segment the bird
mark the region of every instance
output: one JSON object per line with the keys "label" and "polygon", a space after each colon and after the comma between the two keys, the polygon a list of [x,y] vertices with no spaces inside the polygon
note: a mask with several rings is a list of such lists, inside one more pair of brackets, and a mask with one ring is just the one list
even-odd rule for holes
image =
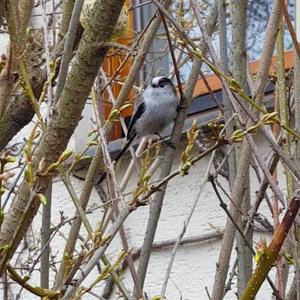
{"label": "bird", "polygon": [[125,146],[123,147],[121,151],[115,159],[115,162],[117,162],[135,139],[139,139],[146,136],[158,135],[160,137],[160,132],[173,122],[175,120],[177,113],[177,107],[179,102],[174,84],[168,77],[158,76],[152,79],[151,83],[140,96],[137,100],[133,114],[128,127]]}
{"label": "bird", "polygon": [[[175,120],[177,113],[177,109],[179,102],[174,84],[169,78],[162,76],[158,76],[153,78],[150,85],[141,94],[136,102],[134,111],[129,124],[125,144],[120,152],[114,160],[115,164],[119,160],[129,147],[133,141],[148,136],[157,135],[161,137],[159,133]],[[101,177],[99,181],[100,182],[104,180],[106,176],[106,171]]]}

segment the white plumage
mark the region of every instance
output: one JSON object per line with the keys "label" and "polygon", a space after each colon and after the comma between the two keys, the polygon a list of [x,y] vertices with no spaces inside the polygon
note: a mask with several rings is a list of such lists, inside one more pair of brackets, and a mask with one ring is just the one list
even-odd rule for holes
{"label": "white plumage", "polygon": [[[133,122],[135,123],[131,126],[129,126],[129,136],[133,132],[137,134],[138,137],[140,137],[159,133],[175,119],[177,112],[178,99],[176,95],[176,91],[172,82],[168,78],[159,76],[153,78],[151,84],[145,90],[141,96],[136,108],[135,113],[132,118],[131,124]],[[139,114],[141,109],[143,110],[143,112],[135,121],[135,114]]]}
{"label": "white plumage", "polygon": [[148,136],[158,134],[165,128],[173,122],[177,114],[178,99],[175,88],[171,80],[165,77],[155,77],[139,98],[136,104],[135,109],[128,128],[127,138],[127,142],[119,154],[115,159],[117,162],[123,154],[128,148],[135,138],[139,138],[144,136]]}
{"label": "white plumage", "polygon": [[[128,127],[127,142],[121,151],[114,160],[116,163],[126,151],[130,145],[135,139],[160,133],[165,127],[169,125],[175,120],[177,113],[177,107],[179,103],[175,88],[171,80],[165,77],[154,77],[151,83],[141,95],[136,103],[135,109]],[[99,182],[103,181],[106,177],[106,173],[104,173]]]}

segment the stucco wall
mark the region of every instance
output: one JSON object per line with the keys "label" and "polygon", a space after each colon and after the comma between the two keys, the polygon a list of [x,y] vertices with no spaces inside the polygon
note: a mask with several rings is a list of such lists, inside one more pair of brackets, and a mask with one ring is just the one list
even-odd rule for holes
{"label": "stucco wall", "polygon": [[[212,240],[212,241],[196,243],[182,246],[178,250],[172,271],[166,294],[167,299],[188,299],[192,300],[207,299],[205,287],[211,290],[213,282],[216,264],[220,247],[220,240]],[[188,176],[184,177],[178,176],[170,181],[166,195],[156,236],[155,241],[160,242],[176,238],[180,232],[197,194],[207,166],[209,158],[205,158],[192,167]],[[219,203],[209,183],[207,183],[200,198],[197,206],[186,233],[187,238],[211,233],[224,228],[226,217],[224,211],[220,208]],[[172,248],[168,247],[153,251],[151,258],[145,286],[145,290],[149,296],[159,295]],[[149,206],[140,207],[129,216],[124,225],[130,247],[138,249],[142,244],[148,217]],[[75,211],[74,206],[62,182],[56,177],[53,186],[52,222],[54,226],[60,222],[60,211],[63,211],[66,217],[72,217]],[[60,261],[65,242],[63,235],[67,237],[69,225],[65,225],[61,230],[62,235],[56,235],[51,244],[51,251],[57,266]],[[38,246],[41,217],[39,212],[28,235],[29,245],[32,254]],[[106,253],[114,260],[120,252],[121,245],[118,235]],[[94,227],[101,219],[102,211],[97,210],[87,216]],[[258,295],[257,300],[270,299],[271,291],[266,283]],[[260,146],[261,153],[267,160],[269,149],[260,136],[257,141]],[[252,202],[258,186],[255,174],[251,171],[252,187],[251,185]],[[173,169],[178,168],[180,154],[186,144],[184,138],[176,154],[177,158],[174,162]],[[13,141],[21,141],[23,137],[28,135],[32,126],[28,125]],[[73,185],[79,196],[83,183],[79,179],[72,178]],[[97,193],[93,190],[90,206],[97,205],[102,203]],[[38,265],[30,280],[31,284],[39,284],[39,267]],[[126,194],[133,190],[136,180],[136,176],[133,177],[124,193]],[[125,285],[130,289],[132,284],[128,270],[124,275]],[[228,292],[225,299],[230,300],[236,299],[235,293],[236,289],[234,285],[232,291]],[[281,188],[285,191],[282,167],[279,173],[279,181]],[[127,156],[120,167],[121,172],[126,169],[130,158]],[[39,299],[23,292],[21,300]],[[264,202],[261,211],[271,220],[270,214]],[[76,149],[74,136],[70,142],[69,147]],[[19,290],[19,286],[13,284],[12,289],[15,293]],[[97,275],[95,270],[88,279],[92,280]],[[226,181],[220,176],[220,182],[227,187]],[[82,299],[96,299],[92,296],[85,295]],[[262,234],[255,234],[256,243]],[[80,134],[87,134],[87,128],[84,133],[79,129]],[[25,259],[27,255],[22,255],[21,260]],[[52,281],[55,273],[51,272]],[[88,287],[88,280],[83,284]],[[112,299],[118,298],[116,293]],[[118,174],[120,180],[123,174]],[[86,235],[85,229],[81,234]],[[28,262],[30,267],[32,262]]]}
{"label": "stucco wall", "polygon": [[[182,246],[178,250],[172,271],[166,295],[168,299],[208,299],[206,294],[205,287],[211,290],[213,282],[216,263],[220,246],[220,239],[206,242],[195,243]],[[170,181],[163,207],[155,241],[160,242],[176,238],[180,232],[194,200],[199,190],[199,186],[209,161],[207,157],[198,163],[191,170],[189,175],[185,177],[177,177]],[[220,207],[217,199],[208,182],[205,187],[186,233],[186,237],[191,237],[211,233],[224,228],[226,217],[224,212]],[[150,261],[149,270],[146,281],[145,290],[149,296],[159,295],[172,248],[168,247],[154,251]],[[139,208],[130,215],[124,226],[130,247],[136,248],[142,245],[149,210],[147,206]],[[59,211],[64,211],[65,216],[72,217],[74,212],[74,206],[62,182],[56,179],[53,186],[53,203],[52,208],[53,224],[58,225],[60,218]],[[63,237],[57,235],[51,244],[52,254],[56,255],[54,261],[59,262],[65,241]],[[121,251],[119,236],[106,251],[110,258],[116,258]],[[97,210],[87,216],[94,226],[101,220],[102,210]],[[271,289],[265,284],[258,296],[257,300],[270,299]],[[102,203],[97,193],[94,191],[91,198],[90,207]],[[255,192],[258,186],[254,173],[250,173],[253,185],[251,192],[253,201]],[[74,186],[79,196],[83,182],[73,177]],[[40,227],[40,215],[37,216],[32,228],[34,232],[39,233]],[[133,286],[127,270],[124,275],[125,284],[129,289]],[[236,289],[234,285],[232,291],[228,292],[225,299],[236,299],[235,293]],[[124,194],[132,191],[136,178],[132,178]],[[263,203],[261,211],[271,219],[265,203]],[[30,281],[38,284],[38,269]],[[61,231],[66,236],[69,226],[65,225]],[[27,296],[24,292],[22,299],[34,299],[33,295]],[[127,157],[120,168],[125,169],[128,163]],[[262,234],[258,232],[255,236],[256,243]],[[96,299],[92,296],[85,295],[82,299]],[[32,243],[36,242],[37,236],[29,238]],[[175,160],[173,169],[178,167],[179,161]],[[279,182],[284,182],[281,171],[280,173]],[[96,276],[96,272],[91,273],[90,280]],[[227,186],[224,179],[220,177],[220,182]],[[267,154],[267,148],[263,147],[262,153]],[[178,149],[177,154],[178,158],[182,149]],[[88,280],[83,284],[88,287]],[[113,299],[117,298],[116,292]],[[85,235],[84,229],[81,234]],[[183,141],[181,147],[186,143]]]}

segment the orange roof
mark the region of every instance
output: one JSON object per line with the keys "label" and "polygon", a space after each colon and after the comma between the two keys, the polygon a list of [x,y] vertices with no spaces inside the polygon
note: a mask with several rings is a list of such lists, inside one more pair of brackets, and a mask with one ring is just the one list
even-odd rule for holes
{"label": "orange roof", "polygon": [[[210,74],[212,75],[205,76],[207,82],[210,88],[213,92],[216,91],[220,90],[222,87],[220,79],[214,74]],[[209,93],[208,89],[206,86],[205,82],[201,79],[199,79],[196,84],[193,95],[195,97],[207,94]],[[291,50],[292,51],[287,51],[284,56],[285,62],[285,66],[286,70],[291,68],[293,65],[293,51]],[[270,68],[270,74],[276,74],[276,68],[277,56],[273,56]],[[252,74],[256,74],[259,64],[259,60],[250,63],[250,67]],[[122,116],[126,117],[130,116],[132,113],[133,108],[129,108],[122,112]]]}
{"label": "orange roof", "polygon": [[[205,77],[208,84],[212,92],[219,91],[222,87],[220,79],[214,74],[212,74]],[[193,95],[195,97],[207,94],[209,93],[208,89],[205,83],[202,79],[199,79],[196,84]],[[288,51],[284,53],[285,65],[286,70],[290,69],[293,65],[293,51]],[[276,75],[276,68],[277,56],[273,56],[270,68],[270,74]],[[252,74],[256,73],[259,65],[259,61],[254,61],[250,63],[250,67]],[[130,117],[133,111],[133,106],[122,111],[122,117]],[[118,122],[115,126],[115,134],[113,138],[117,138],[121,136],[121,128]],[[105,114],[108,115],[112,107],[111,103],[106,103],[105,108]],[[132,91],[129,97],[132,100],[136,94]],[[125,73],[128,72],[128,65]]]}
{"label": "orange roof", "polygon": [[[221,89],[222,87],[220,79],[214,74],[212,74],[205,77],[212,91],[217,91]],[[195,97],[209,93],[209,92],[203,80],[201,78],[196,84],[193,95]],[[285,60],[285,66],[286,70],[291,68],[293,65],[293,50],[285,52],[284,58]],[[270,68],[270,74],[276,74],[276,68],[277,56],[273,56],[272,58],[272,62]],[[259,64],[259,60],[250,63],[250,68],[252,73],[255,74],[257,71]]]}

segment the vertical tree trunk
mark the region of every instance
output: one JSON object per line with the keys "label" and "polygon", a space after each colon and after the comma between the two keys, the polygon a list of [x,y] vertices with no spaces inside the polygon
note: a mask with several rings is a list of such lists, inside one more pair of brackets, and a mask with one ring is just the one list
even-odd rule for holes
{"label": "vertical tree trunk", "polygon": [[[286,86],[285,82],[286,78],[285,70],[284,51],[284,19],[282,18],[280,29],[277,40],[277,59],[278,79],[276,87],[277,90],[275,102],[275,106],[276,110],[280,112],[280,119],[282,124],[289,126],[288,116],[287,114],[288,108],[286,94]],[[285,261],[282,257],[278,262],[276,266],[277,271],[276,278],[276,283],[278,291],[282,298],[285,298],[285,293],[289,267]],[[275,231],[278,226],[280,222],[279,218],[280,210],[278,204],[278,200],[274,194],[272,201],[274,225]],[[287,187],[288,195],[288,199],[292,199],[293,189],[293,178],[288,168],[285,168],[286,183]],[[286,152],[290,154],[290,137],[285,131],[281,131],[282,139],[286,141],[283,146],[283,148]],[[280,126],[277,124],[273,126],[274,137],[277,139],[280,133]],[[292,253],[291,243],[284,243],[288,253]],[[277,170],[273,174],[274,179],[277,180]],[[276,296],[273,296],[273,299],[276,299]],[[288,235],[292,235],[291,231]]]}
{"label": "vertical tree trunk", "polygon": [[[247,81],[247,60],[246,37],[247,2],[247,0],[243,0],[241,1],[231,1],[232,32],[232,51],[233,55],[232,62],[232,71],[233,75],[245,92],[249,91]],[[240,297],[250,278],[252,273],[252,252],[248,249],[242,236],[237,231],[236,238],[236,245],[238,264],[238,296]],[[239,217],[238,223],[240,228],[244,228],[243,222],[245,217],[246,217],[250,207],[250,190],[249,171],[251,156],[249,152],[248,157],[244,157],[249,167],[246,169],[245,180],[245,189],[241,209],[243,215]],[[253,236],[252,230],[249,230],[247,234],[247,238],[250,245],[252,244]],[[239,147],[236,147],[236,160],[238,160],[240,156],[240,151]]]}
{"label": "vertical tree trunk", "polygon": [[[277,35],[281,15],[280,10],[280,1],[276,0],[273,5],[271,15],[267,26],[263,49],[261,56],[261,61],[259,65],[257,76],[254,89],[254,99],[260,104],[262,100],[267,81],[269,68],[271,63],[271,59],[273,54],[274,46]],[[221,300],[224,296],[224,290],[234,239],[236,228],[229,219],[227,219],[221,248],[218,260],[211,299],[214,300]],[[235,183],[234,183],[231,195],[233,203],[231,203],[229,211],[233,219],[237,219],[239,212],[236,208],[241,206],[243,194],[244,194],[245,177],[246,173],[249,168],[249,160],[245,160],[244,158],[248,158],[250,154],[249,146],[247,142],[243,142],[240,158],[237,164],[237,173]]]}
{"label": "vertical tree trunk", "polygon": [[6,1],[4,0],[0,0],[0,26],[2,26],[4,15],[5,17],[5,9]]}
{"label": "vertical tree trunk", "polygon": [[[167,185],[165,184],[160,191],[155,194],[154,198],[150,203],[150,212],[145,235],[141,252],[137,274],[141,284],[141,290],[143,290],[144,283],[149,262],[155,235],[166,190]],[[199,76],[199,70],[201,67],[201,62],[196,58],[192,65],[192,69],[187,80],[188,84],[185,89],[183,98],[180,106],[186,107],[189,105],[192,98],[194,88]],[[178,145],[184,123],[186,116],[186,108],[180,110],[178,113],[177,119],[174,126],[171,138],[172,144],[174,141],[174,145]],[[170,173],[174,159],[175,151],[169,147],[165,155],[164,160],[162,163],[160,178],[164,178]],[[212,36],[217,18],[217,7],[214,5],[210,14],[206,19],[206,26],[208,34]],[[204,42],[200,47],[202,52],[206,51]],[[136,297],[136,290],[134,294]]]}
{"label": "vertical tree trunk", "polygon": [[40,283],[42,288],[49,288],[49,279],[50,257],[50,246],[49,242],[51,235],[51,212],[52,190],[52,180],[49,184],[45,194],[47,201],[46,205],[43,206],[43,213],[42,211],[43,216],[42,220],[41,237],[41,251],[43,251],[41,258],[40,275]]}
{"label": "vertical tree trunk", "polygon": [[[300,59],[295,50],[294,59],[295,64],[294,69],[294,86],[295,108],[295,130],[299,132],[300,128]],[[296,299],[299,300],[300,298],[300,229],[297,224],[295,232],[296,246],[295,252],[296,262],[296,270],[295,274],[296,278]],[[297,38],[298,44],[300,41],[300,33],[299,31],[300,15],[299,8],[300,10],[300,5],[299,1],[296,1],[296,18]],[[294,154],[294,157],[297,162],[300,158],[300,146],[299,141],[296,144],[296,150]],[[295,182],[295,186],[299,185]]]}
{"label": "vertical tree trunk", "polygon": [[[229,69],[228,68],[228,56],[227,49],[228,45],[227,40],[227,20],[226,15],[227,13],[226,8],[226,4],[225,0],[219,0],[218,7],[218,19],[220,42],[220,60],[222,68],[225,74],[228,74]],[[222,96],[224,113],[225,123],[227,124],[226,129],[226,136],[231,136],[234,130],[234,121],[232,120],[228,123],[227,123],[233,115],[233,110],[230,102],[224,88],[222,90]],[[230,188],[231,190],[235,179],[236,169],[236,162],[235,151],[233,150],[230,154],[228,160],[228,166],[229,182]]]}

